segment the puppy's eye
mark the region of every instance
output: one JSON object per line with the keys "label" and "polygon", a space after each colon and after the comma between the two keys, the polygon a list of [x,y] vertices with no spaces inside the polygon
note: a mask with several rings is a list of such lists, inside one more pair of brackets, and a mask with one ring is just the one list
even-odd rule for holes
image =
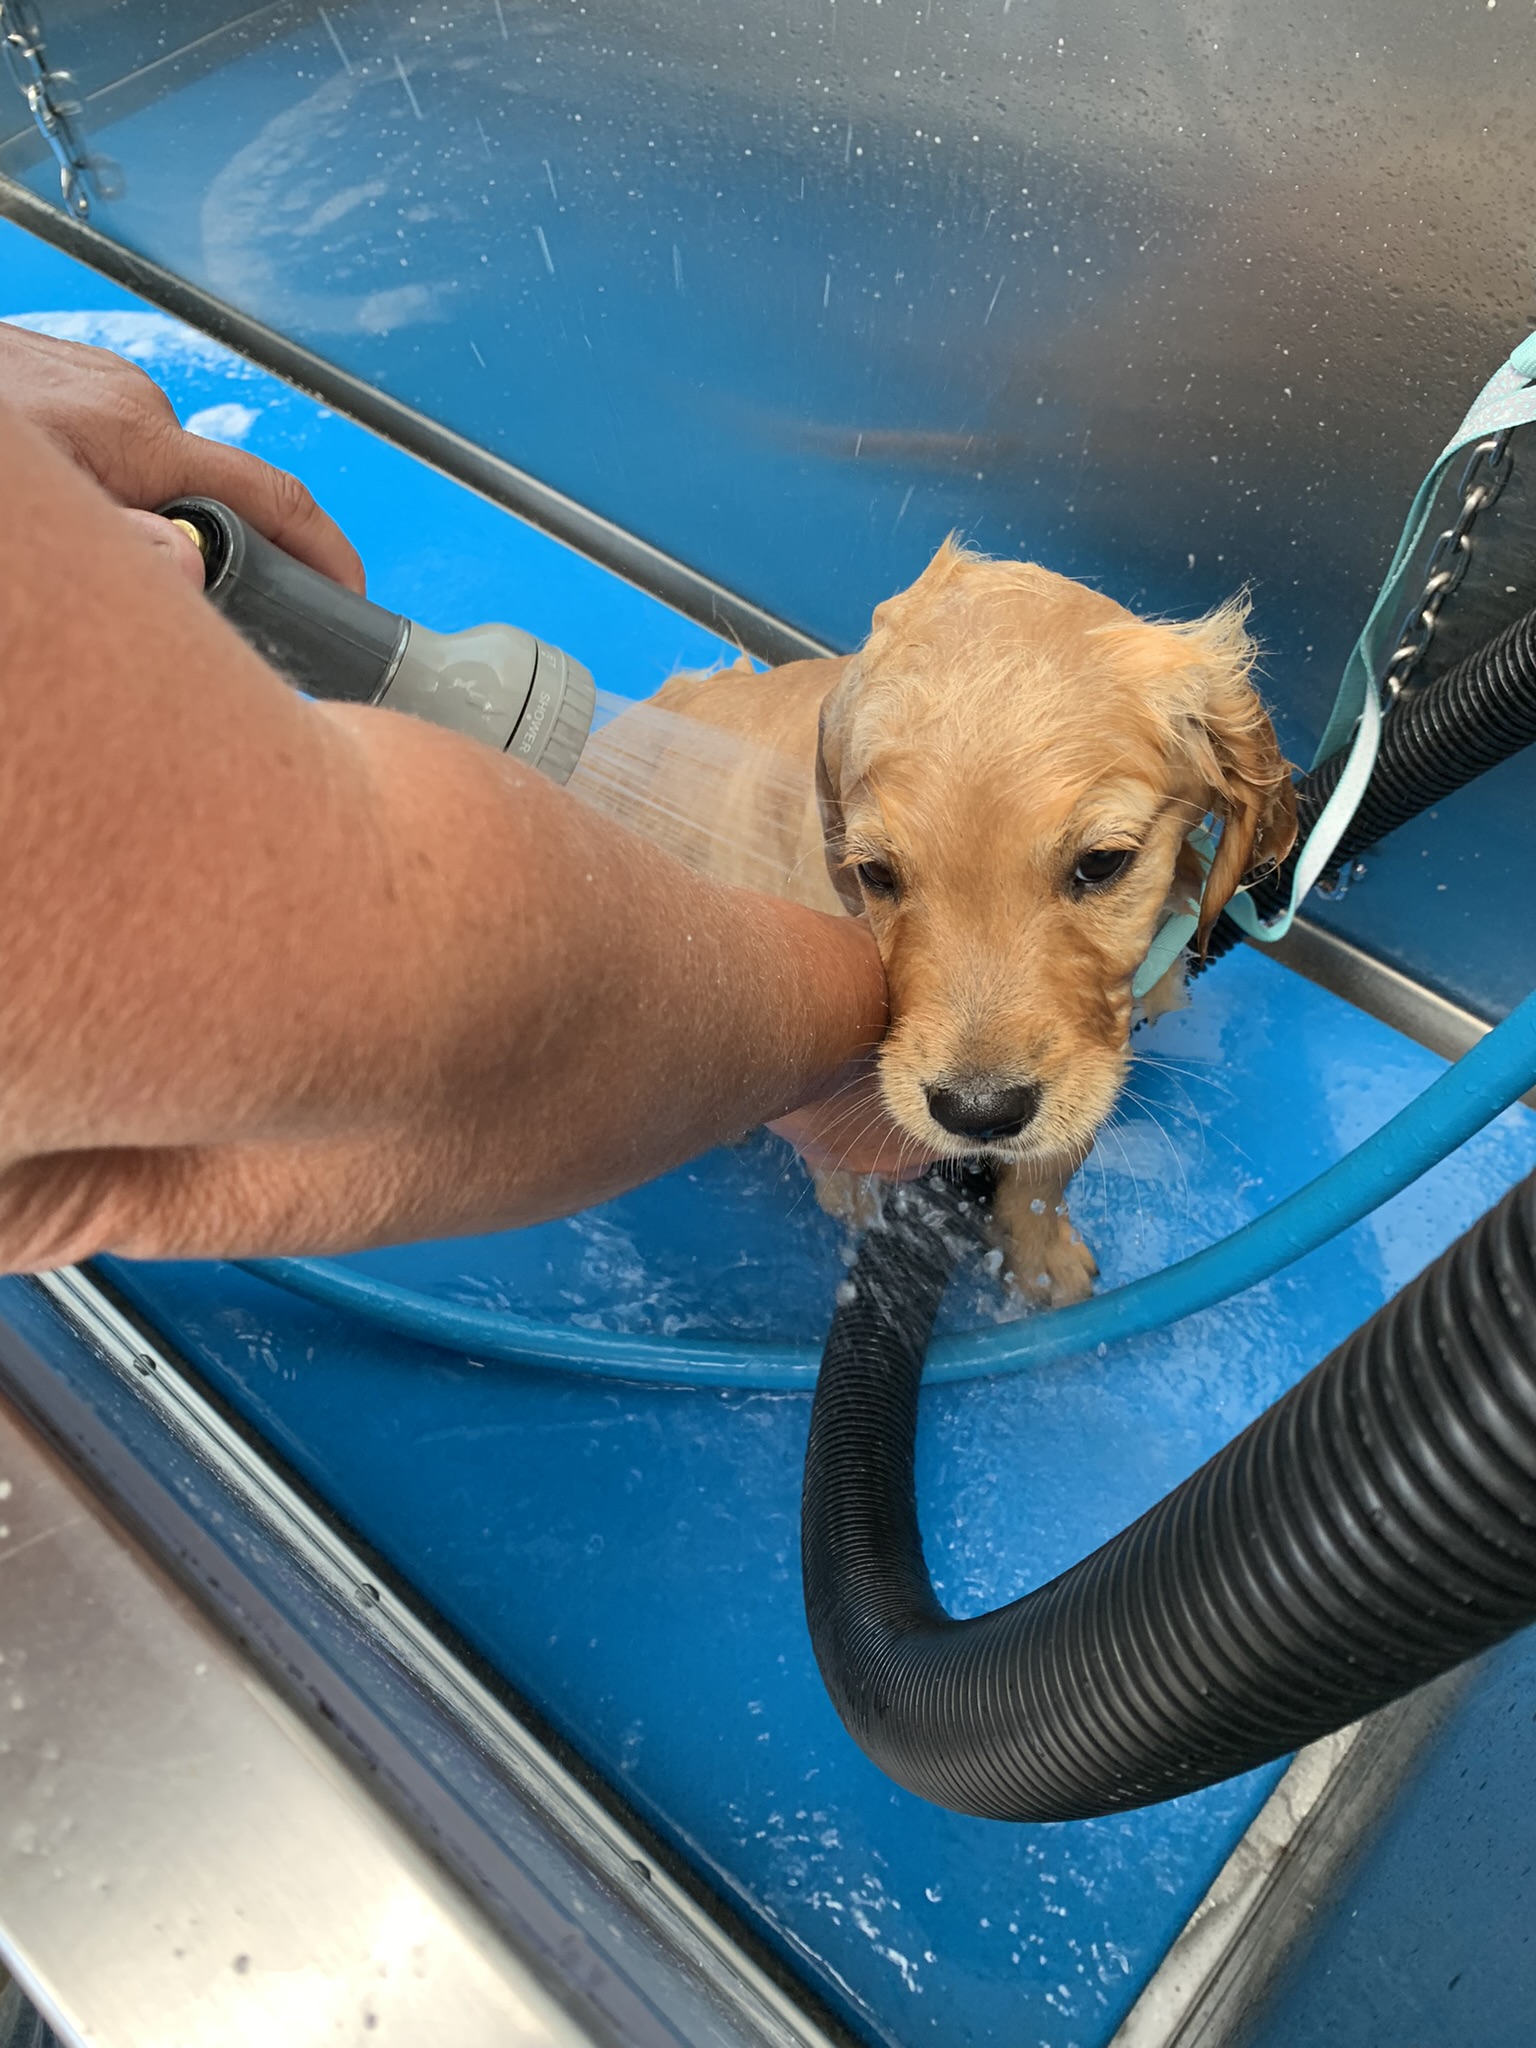
{"label": "puppy's eye", "polygon": [[1134,858],[1134,848],[1100,848],[1089,850],[1080,855],[1073,871],[1073,882],[1080,890],[1091,891],[1102,889],[1112,882],[1127,868]]}
{"label": "puppy's eye", "polygon": [[859,863],[855,870],[856,877],[866,892],[873,896],[890,899],[898,894],[898,882],[894,870],[885,862],[871,860]]}

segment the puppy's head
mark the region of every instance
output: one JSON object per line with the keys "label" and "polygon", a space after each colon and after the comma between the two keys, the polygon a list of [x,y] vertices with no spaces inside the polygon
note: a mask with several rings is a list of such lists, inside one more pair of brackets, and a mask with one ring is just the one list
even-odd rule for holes
{"label": "puppy's head", "polygon": [[978,559],[947,542],[915,585],[875,611],[872,634],[823,705],[818,777],[829,871],[848,909],[869,918],[886,964],[894,1015],[880,1067],[890,1111],[924,1145],[949,1156],[984,1150],[1001,1159],[1082,1157],[1112,1105],[1124,1075],[1134,976],[1165,913],[1184,905],[1199,876],[1184,838],[1209,813],[1223,825],[1202,906],[1202,936],[1245,874],[1286,854],[1296,831],[1289,773],[1249,676],[1254,656],[1241,600],[1189,625],[1144,623],[1106,597],[1033,565]]}

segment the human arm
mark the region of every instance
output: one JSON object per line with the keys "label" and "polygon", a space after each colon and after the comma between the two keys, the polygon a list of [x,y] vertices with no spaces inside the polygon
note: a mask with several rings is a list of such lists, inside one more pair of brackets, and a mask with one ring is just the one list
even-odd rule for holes
{"label": "human arm", "polygon": [[0,1268],[26,1270],[111,1249],[134,1257],[308,1251],[531,1221],[599,1200],[835,1086],[884,1028],[884,984],[873,944],[855,924],[707,882],[487,749],[391,713],[309,704],[286,688],[34,432],[0,412],[0,814],[6,825],[7,880],[0,911]]}

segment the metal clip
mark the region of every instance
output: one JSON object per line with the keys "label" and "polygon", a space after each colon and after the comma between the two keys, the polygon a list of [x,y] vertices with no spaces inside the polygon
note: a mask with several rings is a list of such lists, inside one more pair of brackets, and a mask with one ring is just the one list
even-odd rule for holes
{"label": "metal clip", "polygon": [[1429,554],[1421,595],[1383,676],[1383,686],[1393,699],[1402,693],[1429,647],[1443,606],[1464,577],[1471,558],[1472,531],[1479,516],[1496,500],[1512,472],[1511,431],[1507,429],[1473,447],[1459,483],[1459,506],[1453,524],[1438,536]]}
{"label": "metal clip", "polygon": [[0,44],[13,80],[29,108],[38,131],[58,164],[63,202],[67,210],[82,221],[89,217],[93,197],[104,201],[119,197],[124,187],[119,167],[110,159],[90,153],[78,124],[81,108],[63,91],[71,82],[69,73],[49,67],[41,26],[31,0],[0,0]]}

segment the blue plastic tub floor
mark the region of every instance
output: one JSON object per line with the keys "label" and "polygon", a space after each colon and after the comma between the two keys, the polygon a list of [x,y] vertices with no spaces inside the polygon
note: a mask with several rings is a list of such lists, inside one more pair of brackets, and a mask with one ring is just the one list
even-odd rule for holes
{"label": "blue plastic tub floor", "polygon": [[[1274,1782],[1273,1769],[1144,1814],[1040,1829],[976,1822],[931,1809],[885,1782],[844,1737],[820,1689],[800,1613],[796,1516],[808,1401],[800,1396],[638,1390],[458,1359],[382,1338],[222,1266],[115,1267],[114,1276],[233,1406],[863,2032],[888,2041],[1100,2048]],[[924,1528],[937,1583],[957,1613],[1013,1598],[1105,1539],[1247,1422],[1536,1161],[1536,1120],[1516,1109],[1417,1187],[1285,1276],[1165,1334],[1021,1376],[929,1392],[923,1409],[918,1470]],[[1075,1210],[1111,1284],[1153,1268],[1250,1218],[1375,1128],[1440,1070],[1434,1057],[1246,950],[1198,982],[1192,1007],[1140,1035],[1130,1093],[1076,1187]],[[710,637],[476,499],[0,225],[0,314],[55,313],[137,355],[203,425],[300,471],[361,545],[378,595],[443,628],[508,615],[571,648],[608,687],[645,695],[677,663],[711,658]],[[762,1137],[588,1215],[513,1235],[369,1255],[367,1267],[458,1298],[618,1328],[811,1337],[823,1329],[842,1270],[841,1244],[784,1148]],[[978,1278],[949,1309],[971,1323],[1001,1312]]]}

